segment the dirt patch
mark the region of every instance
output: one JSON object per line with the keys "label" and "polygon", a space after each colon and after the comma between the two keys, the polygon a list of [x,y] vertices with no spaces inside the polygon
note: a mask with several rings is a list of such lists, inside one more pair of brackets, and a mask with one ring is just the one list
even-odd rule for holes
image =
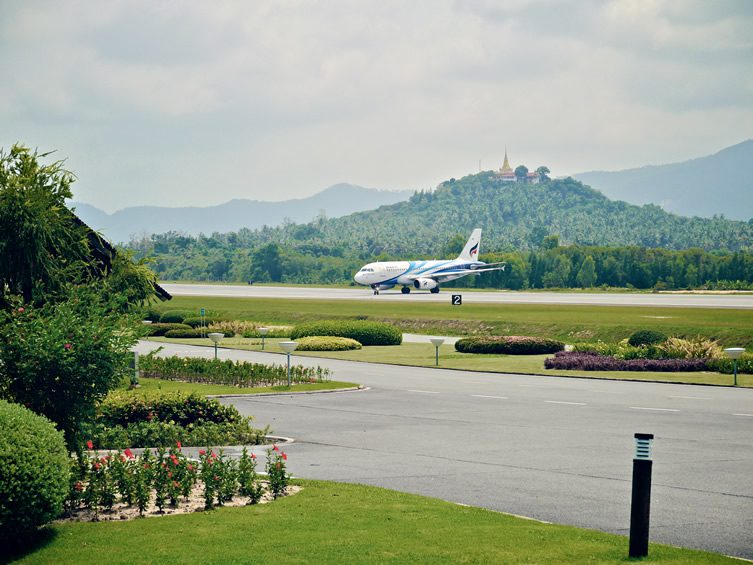
{"label": "dirt patch", "polygon": [[[129,506],[123,503],[116,503],[111,510],[100,510],[97,515],[91,510],[82,508],[75,510],[67,516],[55,521],[59,522],[106,521],[122,521],[136,519],[142,517],[159,517],[205,511],[205,504],[203,494],[203,486],[196,485],[188,499],[181,497],[176,506],[166,505],[161,512],[152,501],[142,516],[135,505]],[[226,502],[221,506],[215,504],[214,507],[239,507],[248,505],[248,497],[237,495],[231,500]],[[290,485],[286,489],[285,496],[290,496],[300,492],[303,487]],[[259,503],[263,504],[274,501],[272,494],[267,490]],[[268,484],[263,480],[261,484],[266,488]]]}

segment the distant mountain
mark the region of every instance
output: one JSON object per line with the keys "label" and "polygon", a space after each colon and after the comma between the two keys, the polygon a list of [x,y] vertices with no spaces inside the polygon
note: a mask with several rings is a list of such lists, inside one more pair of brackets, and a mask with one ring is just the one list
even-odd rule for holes
{"label": "distant mountain", "polygon": [[391,191],[372,189],[350,184],[343,183],[332,186],[310,197],[277,202],[237,199],[218,206],[204,207],[163,207],[149,206],[129,207],[110,214],[88,204],[72,202],[78,216],[91,227],[100,232],[109,240],[115,243],[127,242],[133,237],[176,231],[190,235],[232,232],[243,228],[254,229],[280,225],[287,219],[296,223],[308,223],[322,211],[327,217],[334,218],[407,200],[414,191]]}
{"label": "distant mountain", "polygon": [[753,140],[748,140],[711,155],[679,163],[644,167],[613,172],[597,171],[575,174],[574,178],[602,192],[611,198],[638,204],[655,203],[670,212],[687,216],[709,217],[722,214],[730,219],[747,220],[753,218]]}

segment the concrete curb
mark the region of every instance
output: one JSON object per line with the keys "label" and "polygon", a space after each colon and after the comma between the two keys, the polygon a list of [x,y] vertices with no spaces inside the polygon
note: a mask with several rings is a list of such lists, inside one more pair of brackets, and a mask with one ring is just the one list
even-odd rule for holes
{"label": "concrete curb", "polygon": [[360,385],[359,386],[336,389],[332,389],[315,391],[300,391],[278,392],[253,393],[239,394],[206,395],[207,398],[221,399],[224,398],[242,398],[265,397],[275,396],[298,395],[336,393],[358,391],[363,390],[367,390],[370,388]]}

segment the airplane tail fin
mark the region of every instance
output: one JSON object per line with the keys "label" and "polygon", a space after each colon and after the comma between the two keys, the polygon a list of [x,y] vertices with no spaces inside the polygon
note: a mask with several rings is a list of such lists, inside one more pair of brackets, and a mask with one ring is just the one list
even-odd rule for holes
{"label": "airplane tail fin", "polygon": [[467,261],[474,261],[478,260],[479,248],[482,230],[479,228],[475,228],[472,233],[462,252],[460,254],[457,259]]}

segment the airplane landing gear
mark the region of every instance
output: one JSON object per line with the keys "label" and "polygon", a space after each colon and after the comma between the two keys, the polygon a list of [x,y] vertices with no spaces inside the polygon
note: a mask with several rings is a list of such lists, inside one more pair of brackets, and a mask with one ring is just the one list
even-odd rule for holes
{"label": "airplane landing gear", "polygon": [[438,294],[440,290],[439,286],[438,286],[431,289],[430,292],[436,294],[437,292]]}
{"label": "airplane landing gear", "polygon": [[378,287],[374,286],[373,289],[373,294],[375,295],[379,295],[379,291]]}
{"label": "airplane landing gear", "polygon": [[409,294],[411,289],[409,287],[405,286],[403,286],[401,290],[402,293],[405,294]]}

